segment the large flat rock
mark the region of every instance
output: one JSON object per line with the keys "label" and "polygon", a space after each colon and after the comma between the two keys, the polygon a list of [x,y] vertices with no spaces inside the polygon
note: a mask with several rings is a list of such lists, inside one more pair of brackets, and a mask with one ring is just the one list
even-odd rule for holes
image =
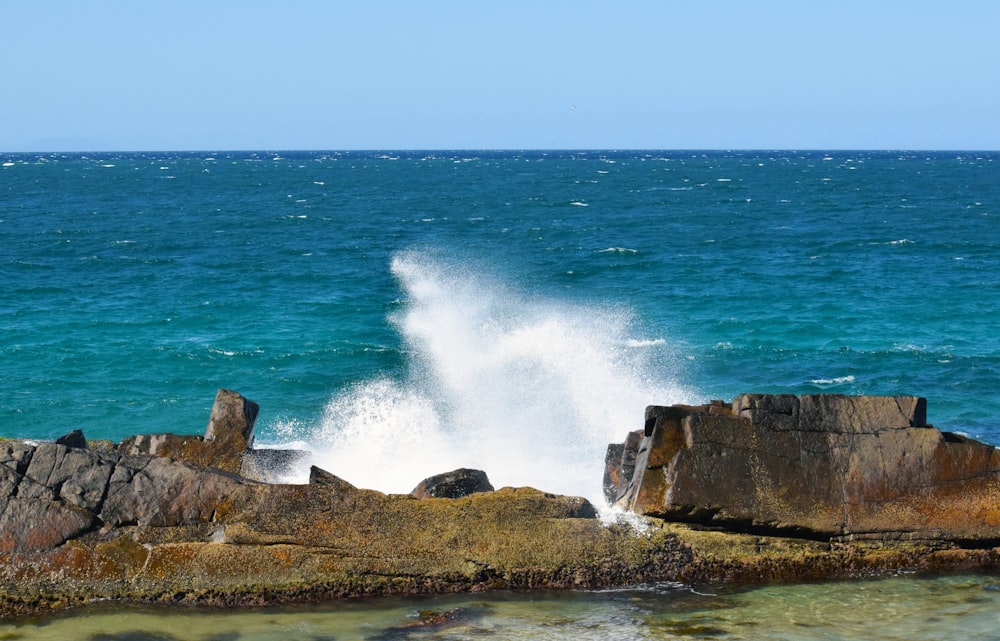
{"label": "large flat rock", "polygon": [[612,446],[614,452],[622,451],[622,462],[609,461],[606,483],[607,496],[629,510],[670,520],[708,524],[736,531],[790,534],[810,538],[913,538],[967,542],[1000,540],[1000,449],[934,428],[926,424],[926,400],[910,396],[777,395],[746,395],[737,396],[731,405],[649,407],[643,439],[631,447],[634,464],[627,475],[629,444]]}

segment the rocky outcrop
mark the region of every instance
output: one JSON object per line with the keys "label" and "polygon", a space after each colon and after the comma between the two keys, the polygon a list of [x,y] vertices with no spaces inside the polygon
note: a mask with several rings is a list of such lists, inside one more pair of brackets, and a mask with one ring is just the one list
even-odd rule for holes
{"label": "rocky outcrop", "polygon": [[123,455],[69,447],[55,443],[43,443],[36,446],[13,442],[0,449],[0,479],[4,496],[0,497],[0,552],[35,552],[55,548],[94,529],[128,526],[174,527],[214,521],[222,510],[246,492],[247,482],[233,475],[210,468],[198,468],[187,463],[166,458]]}
{"label": "rocky outcrop", "polygon": [[841,576],[906,568],[997,567],[997,455],[993,448],[926,427],[922,398],[740,396],[731,404],[648,408],[645,427],[609,451],[606,490],[613,499],[651,517],[604,525],[589,500],[524,488],[492,489],[484,472],[466,469],[426,479],[415,495],[390,495],[357,487],[327,470],[311,467],[307,484],[264,483],[230,471],[230,465],[252,459],[276,470],[298,454],[250,456],[256,407],[234,392],[220,392],[206,437],[137,437],[95,448],[78,434],[50,444],[0,440],[0,616],[107,599],[236,605],[312,600],[378,594],[521,588],[603,587],[646,581],[764,581]]}
{"label": "rocky outcrop", "polygon": [[239,469],[241,458],[253,440],[253,426],[258,406],[232,391],[219,389],[205,436],[148,435],[131,437],[112,450],[90,450],[82,433],[77,429],[51,443],[34,444],[18,441],[0,441],[0,552],[24,553],[54,549],[93,530],[131,526],[175,527],[214,522],[228,506],[253,493],[249,481],[225,470]]}
{"label": "rocky outcrop", "polygon": [[926,402],[924,398],[827,395],[738,395],[731,405],[719,402],[703,406],[648,407],[642,439],[611,447],[605,481],[606,494],[626,509],[664,519],[718,526],[734,531],[790,535],[825,540],[907,538],[956,542],[985,548],[1000,540],[1000,450],[953,433],[942,432],[926,424]]}
{"label": "rocky outcrop", "polygon": [[433,476],[423,480],[411,491],[411,495],[418,499],[429,498],[459,498],[481,492],[493,492],[494,488],[484,471],[465,468],[461,468],[450,472]]}
{"label": "rocky outcrop", "polygon": [[133,456],[151,456],[166,457],[187,462],[202,467],[211,467],[237,474],[241,472],[243,454],[252,447],[254,426],[259,409],[257,404],[230,390],[220,389],[217,393],[204,436],[166,434],[140,435],[125,438],[118,448],[121,453]]}
{"label": "rocky outcrop", "polygon": [[673,572],[690,556],[678,538],[663,531],[635,538],[627,527],[604,527],[587,499],[552,495],[527,487],[492,490],[485,473],[470,471],[440,476],[424,500],[358,488],[328,471],[312,467],[307,484],[265,484],[227,471],[238,457],[271,467],[276,457],[248,455],[256,406],[232,391],[219,394],[205,438],[167,435],[133,437],[116,446],[90,450],[81,434],[63,443],[32,443],[0,440],[0,615],[105,599],[197,602],[231,605],[388,593],[536,587],[594,587],[654,579]]}

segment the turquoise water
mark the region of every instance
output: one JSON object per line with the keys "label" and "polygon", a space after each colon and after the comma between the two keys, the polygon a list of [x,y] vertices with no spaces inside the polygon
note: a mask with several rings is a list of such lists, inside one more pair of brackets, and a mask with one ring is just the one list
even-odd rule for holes
{"label": "turquoise water", "polygon": [[[1000,153],[592,152],[510,152],[356,153],[0,155],[0,435],[46,439],[80,427],[89,437],[118,439],[136,432],[202,433],[217,387],[233,388],[261,404],[257,442],[308,447],[316,463],[358,485],[406,493],[425,476],[463,466],[484,468],[495,485],[525,485],[597,498],[606,444],[641,426],[644,405],[726,399],[743,392],[918,394],[928,397],[931,423],[1000,444]],[[390,638],[621,639],[1000,639],[995,577],[899,578],[704,594],[675,586],[618,592],[441,597],[413,602],[389,600],[279,610],[222,612],[100,608],[33,622],[0,623],[0,637],[31,639],[386,639]],[[469,616],[443,628],[405,628],[425,609],[463,609]]]}
{"label": "turquoise water", "polygon": [[[342,641],[469,640],[478,639],[579,641],[701,639],[773,641],[934,641],[948,639],[995,641],[1000,638],[1000,587],[997,576],[972,575],[919,580],[911,577],[760,588],[753,590],[696,590],[671,584],[602,592],[549,592],[448,595],[418,599],[387,599],[277,608],[220,611],[187,609],[100,607],[34,621],[0,622],[0,637],[36,641]],[[439,625],[421,624],[421,612],[452,613]]]}
{"label": "turquoise water", "polygon": [[[322,465],[357,484],[406,492],[427,475],[461,466],[485,468],[496,485],[523,485],[596,496],[605,446],[641,424],[644,405],[724,399],[743,392],[916,394],[928,397],[930,422],[998,444],[1000,436],[1000,153],[562,152],[0,154],[0,430],[4,435],[45,439],[79,427],[91,438],[119,438],[135,432],[202,432],[217,387],[233,388],[261,404],[258,442],[308,446]],[[389,456],[397,476],[371,473]]]}

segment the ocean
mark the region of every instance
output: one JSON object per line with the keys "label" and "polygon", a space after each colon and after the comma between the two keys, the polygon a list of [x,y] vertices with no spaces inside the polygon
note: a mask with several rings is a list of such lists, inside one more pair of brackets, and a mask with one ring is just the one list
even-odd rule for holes
{"label": "ocean", "polygon": [[522,485],[599,500],[605,447],[642,426],[645,405],[725,399],[747,392],[921,395],[927,397],[929,423],[1000,445],[1000,152],[586,151],[282,152],[0,154],[0,436],[50,440],[78,428],[90,439],[120,439],[132,433],[203,433],[217,387],[232,388],[260,404],[257,445],[308,448],[314,463],[361,487],[407,493],[424,477],[460,467],[483,468],[495,486]]}

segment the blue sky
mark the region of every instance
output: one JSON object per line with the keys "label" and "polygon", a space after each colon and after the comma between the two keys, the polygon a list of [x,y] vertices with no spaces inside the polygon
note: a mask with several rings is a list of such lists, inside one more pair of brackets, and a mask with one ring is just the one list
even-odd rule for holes
{"label": "blue sky", "polygon": [[144,2],[140,1],[0,0],[0,151],[115,150],[582,148],[1000,149],[1000,2],[989,0],[704,1],[396,1],[273,0]]}

